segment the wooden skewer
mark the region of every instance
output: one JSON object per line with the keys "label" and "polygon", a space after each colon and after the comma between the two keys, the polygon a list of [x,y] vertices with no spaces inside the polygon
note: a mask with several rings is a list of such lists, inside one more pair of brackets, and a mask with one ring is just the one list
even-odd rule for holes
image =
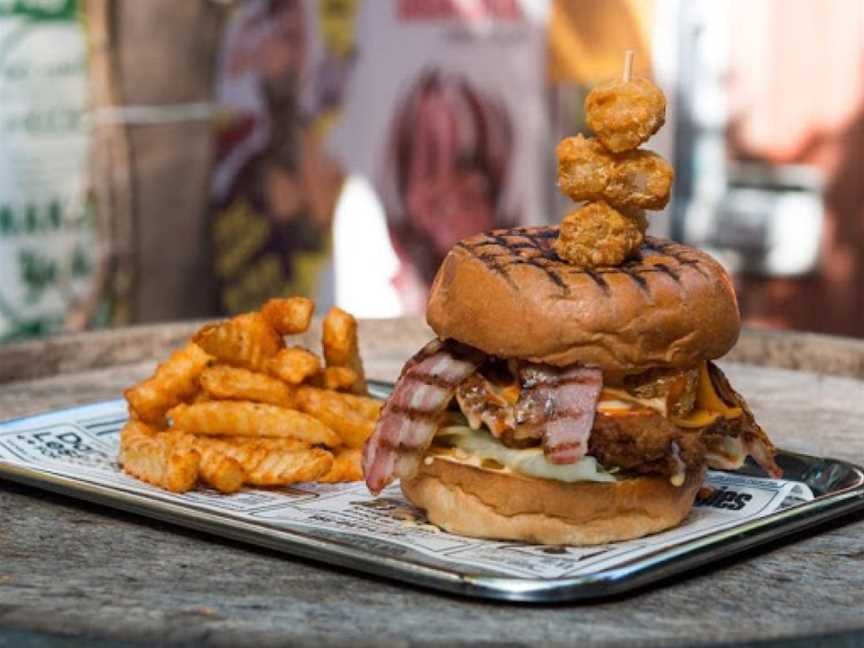
{"label": "wooden skewer", "polygon": [[632,66],[635,55],[635,50],[631,49],[625,50],[625,55],[624,66],[622,76],[622,80],[625,84],[631,80]]}

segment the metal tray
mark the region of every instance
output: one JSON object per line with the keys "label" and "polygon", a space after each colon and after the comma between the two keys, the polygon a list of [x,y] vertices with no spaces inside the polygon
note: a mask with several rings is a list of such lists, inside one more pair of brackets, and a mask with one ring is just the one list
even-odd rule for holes
{"label": "metal tray", "polygon": [[[471,570],[378,540],[309,527],[288,528],[258,520],[250,521],[199,505],[194,497],[174,496],[106,485],[25,465],[0,461],[0,477],[24,484],[220,536],[331,564],[435,589],[480,598],[530,602],[582,601],[615,595],[653,583],[864,508],[864,469],[843,461],[780,451],[776,459],[788,479],[809,485],[816,498],[739,525],[698,537],[598,572],[573,577],[539,578],[504,576],[479,566]],[[26,422],[36,424],[65,413],[71,415],[84,407],[0,424],[0,433]],[[759,476],[759,469],[747,463],[737,474]],[[380,396],[389,391],[389,385],[378,383],[373,386]],[[123,423],[114,415],[114,431]]]}

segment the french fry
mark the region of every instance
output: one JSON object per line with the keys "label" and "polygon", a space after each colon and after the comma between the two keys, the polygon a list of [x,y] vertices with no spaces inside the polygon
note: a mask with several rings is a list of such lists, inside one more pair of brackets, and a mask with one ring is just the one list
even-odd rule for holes
{"label": "french fry", "polygon": [[141,422],[130,420],[124,427],[121,433],[120,461],[124,472],[138,479],[173,492],[180,493],[190,490],[196,484],[199,474],[200,454],[193,448],[176,442],[169,434],[159,433]]}
{"label": "french fry", "polygon": [[296,400],[298,409],[321,421],[335,431],[346,445],[356,448],[361,447],[374,430],[375,424],[380,407],[380,402],[370,398],[357,396],[305,386],[301,386],[297,391]]}
{"label": "french fry", "polygon": [[126,390],[124,395],[135,417],[145,422],[158,425],[162,423],[166,412],[186,398],[192,396],[197,388],[197,381],[200,374],[212,358],[196,344],[190,343],[181,349],[173,353],[166,362],[159,365],[152,377]]}
{"label": "french fry", "polygon": [[120,437],[120,445],[121,451],[135,446],[139,444],[148,442],[156,439],[158,433],[156,429],[138,420],[129,420],[121,430]]}
{"label": "french fry", "polygon": [[321,364],[320,359],[312,352],[301,347],[292,347],[279,351],[268,363],[267,368],[272,375],[291,385],[299,384],[319,371]]}
{"label": "french fry", "polygon": [[198,435],[236,436],[251,437],[291,437],[314,445],[318,444],[333,447],[341,444],[341,438],[324,423],[302,412],[272,405],[240,401],[213,401],[193,405],[181,404],[174,407],[168,414],[176,428]]}
{"label": "french fry", "polygon": [[[331,392],[333,400],[341,401],[346,407],[354,410],[364,417],[374,422],[377,421],[384,403],[383,401],[367,396],[361,396],[345,393],[335,393]],[[307,399],[312,394],[323,390],[305,385],[301,387],[301,391],[305,392]]]}
{"label": "french fry", "polygon": [[322,325],[322,343],[325,360],[328,367],[346,367],[352,369],[357,377],[355,382],[351,387],[352,392],[358,394],[367,394],[368,390],[361,358],[359,354],[356,319],[345,311],[333,306],[324,318]]}
{"label": "french fry", "polygon": [[206,391],[200,390],[194,394],[191,398],[186,399],[186,402],[192,404],[212,401],[213,399]]}
{"label": "french fry", "polygon": [[303,297],[269,299],[260,312],[278,334],[285,335],[291,335],[305,332],[309,327],[314,308],[314,302],[310,299]]}
{"label": "french fry", "polygon": [[247,313],[219,323],[204,326],[193,338],[194,342],[211,355],[230,365],[258,371],[262,370],[269,358],[275,355],[282,346],[281,338],[260,313]]}
{"label": "french fry", "polygon": [[351,369],[347,367],[326,367],[313,376],[310,382],[314,386],[332,390],[342,390],[351,388],[357,381],[357,374]]}
{"label": "french fry", "polygon": [[[202,452],[211,451],[217,452],[237,462],[245,472],[245,483],[258,486],[274,486],[306,481],[314,481],[331,471],[334,461],[333,454],[319,448],[299,447],[293,449],[273,447],[267,443],[250,442],[234,443],[218,438],[198,438],[196,443]],[[261,441],[274,441],[262,439]]]}
{"label": "french fry", "polygon": [[363,479],[363,473],[361,465],[362,455],[361,449],[357,448],[342,448],[335,455],[332,467],[328,473],[316,480],[321,483],[331,483],[355,481],[359,481]]}
{"label": "french fry", "polygon": [[248,476],[247,483],[258,486],[268,486],[287,485],[292,483],[313,481],[328,473],[332,466],[333,460],[332,454],[324,450],[316,448],[309,448],[295,451],[263,450],[262,458],[253,460],[258,464],[247,471]]}
{"label": "french fry", "polygon": [[247,478],[246,472],[240,463],[235,459],[215,449],[198,449],[201,455],[200,466],[200,475],[201,479],[223,494],[229,494],[239,491]]}
{"label": "french fry", "polygon": [[205,369],[201,374],[199,380],[201,386],[206,393],[214,399],[244,400],[290,407],[293,401],[292,390],[284,382],[265,374],[254,372],[241,368],[217,365]]}
{"label": "french fry", "polygon": [[199,479],[224,494],[236,492],[242,488],[246,475],[241,465],[235,460],[227,456],[216,447],[202,442],[201,438],[173,428],[161,436],[175,444],[175,447],[198,452],[200,456],[199,469]]}
{"label": "french fry", "polygon": [[300,347],[285,348],[282,336],[308,331],[315,303],[304,297],[270,299],[260,310],[200,328],[191,342],[158,367],[152,377],[125,391],[131,417],[122,431],[119,459],[125,472],[143,481],[180,494],[194,487],[199,480],[222,493],[236,493],[243,485],[276,486],[305,481],[338,482],[362,480],[361,447],[372,432],[383,403],[369,397],[358,347],[356,319],[336,307],[324,318],[322,341],[325,361],[310,350]]}
{"label": "french fry", "polygon": [[301,450],[311,447],[309,443],[294,438],[286,437],[277,438],[222,436],[217,439],[237,446],[243,446],[264,448],[270,450]]}
{"label": "french fry", "polygon": [[339,397],[347,406],[353,408],[366,418],[374,422],[378,420],[384,402],[380,400],[367,396],[361,396],[341,393]]}

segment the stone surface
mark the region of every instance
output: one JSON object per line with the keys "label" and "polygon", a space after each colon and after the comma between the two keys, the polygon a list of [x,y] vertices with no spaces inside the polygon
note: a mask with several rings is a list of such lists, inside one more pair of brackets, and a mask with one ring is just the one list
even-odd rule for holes
{"label": "stone surface", "polygon": [[[864,515],[855,516],[629,596],[587,605],[525,606],[479,602],[439,594],[231,542],[0,481],[0,625],[22,637],[73,637],[88,640],[217,646],[338,645],[451,645],[473,643],[612,646],[692,645],[823,635],[817,645],[854,645],[864,627]],[[858,342],[827,338],[833,352],[825,354],[843,376],[733,363],[724,365],[734,385],[748,397],[758,417],[778,445],[788,449],[864,462],[864,380],[853,378]],[[62,360],[46,358],[45,342],[30,345],[30,361],[20,349],[0,350],[0,368],[10,356],[22,367],[39,368],[23,379],[0,383],[0,419],[119,395],[120,389],[149,372],[166,345],[179,343],[193,326],[175,325],[74,337],[75,353],[52,341]],[[420,321],[363,323],[362,333],[370,376],[393,379],[402,364],[430,335]],[[814,368],[821,355],[808,346],[813,340],[758,343],[774,350],[763,357],[773,365],[800,366],[802,347]],[[776,355],[785,344],[798,359]]]}

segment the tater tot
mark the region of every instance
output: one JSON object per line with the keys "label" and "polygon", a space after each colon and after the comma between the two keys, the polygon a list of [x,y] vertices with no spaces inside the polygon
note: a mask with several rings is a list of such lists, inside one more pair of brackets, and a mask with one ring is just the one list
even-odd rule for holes
{"label": "tater tot", "polygon": [[618,155],[612,170],[611,177],[603,193],[608,203],[619,209],[645,209],[656,210],[664,208],[668,202],[674,177],[674,168],[664,159],[655,153],[645,150],[635,150]]}
{"label": "tater tot", "polygon": [[620,80],[605,83],[596,87],[590,92],[585,101],[586,123],[595,132],[600,143],[608,150],[616,153],[635,149],[658,131],[665,121],[666,100],[661,90],[645,78],[636,78],[625,82]]}
{"label": "tater tot", "polygon": [[644,232],[647,227],[647,221],[641,212],[623,214],[601,200],[589,204],[567,215],[561,223],[559,236],[554,244],[555,250],[559,257],[576,266],[585,267],[610,266],[618,265],[628,258],[644,241]]}
{"label": "tater tot", "polygon": [[563,139],[558,145],[555,152],[558,160],[558,185],[561,192],[575,201],[601,200],[612,175],[615,160],[595,139],[583,137],[581,134]]}

